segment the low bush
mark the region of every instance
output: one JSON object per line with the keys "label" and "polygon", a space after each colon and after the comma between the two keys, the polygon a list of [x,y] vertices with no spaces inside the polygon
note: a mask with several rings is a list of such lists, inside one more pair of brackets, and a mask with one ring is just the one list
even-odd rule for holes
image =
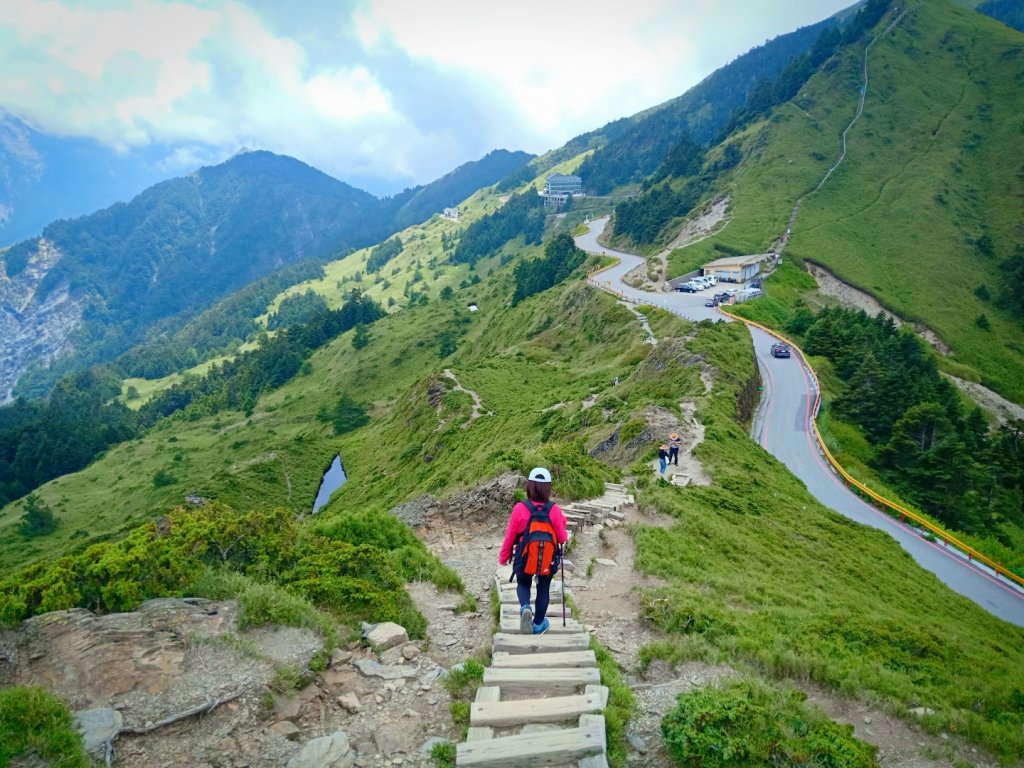
{"label": "low bush", "polygon": [[662,722],[662,734],[669,753],[678,765],[710,768],[757,765],[776,766],[812,766],[816,768],[877,768],[876,747],[853,738],[853,726],[835,723],[819,710],[806,705],[804,693],[747,680],[730,682],[718,688],[705,688],[679,696],[676,708],[667,713]]}

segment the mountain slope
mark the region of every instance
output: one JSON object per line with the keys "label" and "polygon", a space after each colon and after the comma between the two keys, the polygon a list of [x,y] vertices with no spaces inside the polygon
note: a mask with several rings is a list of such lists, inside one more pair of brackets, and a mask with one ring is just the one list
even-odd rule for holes
{"label": "mountain slope", "polygon": [[399,229],[427,220],[431,215],[441,212],[444,208],[456,206],[479,189],[490,185],[518,171],[533,159],[534,155],[522,151],[510,152],[501,148],[491,152],[479,160],[466,163],[427,185],[416,188],[396,197],[400,206],[394,213],[395,228]]}
{"label": "mountain slope", "polygon": [[[222,296],[275,269],[300,260],[373,242],[388,232],[387,218],[377,199],[292,159],[254,151],[185,177],[158,184],[132,200],[79,219],[50,223],[39,239],[18,244],[3,254],[6,277],[0,284],[0,319],[4,326],[2,355],[9,363],[2,373],[0,392],[6,398],[23,370],[70,348],[74,358],[62,360],[59,370],[109,359],[141,340],[148,327],[162,319],[193,314]],[[80,320],[63,322],[64,344],[48,350],[17,343],[47,325],[55,296],[77,304]],[[40,391],[30,385],[20,391]],[[53,375],[42,379],[44,388]]]}
{"label": "mountain slope", "polygon": [[760,82],[774,78],[795,58],[810,50],[822,32],[836,24],[835,19],[828,19],[778,37],[744,54],[717,70],[681,96],[633,116],[616,121],[591,134],[586,134],[573,142],[603,138],[603,144],[581,166],[579,172],[587,189],[603,195],[619,185],[642,181],[659,167],[672,147],[685,136],[697,144],[705,145],[715,139],[730,120],[735,109],[742,106]]}
{"label": "mountain slope", "polygon": [[[774,108],[769,117],[746,126],[709,151],[702,175],[731,151],[741,162],[708,186],[704,200],[727,194],[731,199],[728,224],[717,235],[673,254],[674,275],[729,253],[761,253],[780,248],[792,215],[792,236],[785,247],[786,257],[822,263],[845,281],[874,295],[884,306],[906,320],[926,324],[952,353],[945,358],[949,369],[981,382],[1019,403],[1024,401],[1024,326],[1011,308],[1020,288],[1012,266],[1020,253],[1024,175],[1019,160],[1023,36],[971,9],[941,0],[912,7],[885,33],[901,10],[894,7],[869,35],[841,48],[803,85],[795,98]],[[868,79],[862,115],[854,122],[864,81],[866,48]],[[664,228],[658,242],[669,240],[678,230],[679,218]],[[840,139],[848,127],[845,157]],[[689,179],[673,179],[673,186],[685,185]]]}
{"label": "mountain slope", "polygon": [[77,217],[132,197],[149,186],[170,175],[161,170],[165,148],[143,149],[124,154],[87,139],[63,138],[42,134],[0,107],[0,248],[38,235],[48,223],[60,218]]}

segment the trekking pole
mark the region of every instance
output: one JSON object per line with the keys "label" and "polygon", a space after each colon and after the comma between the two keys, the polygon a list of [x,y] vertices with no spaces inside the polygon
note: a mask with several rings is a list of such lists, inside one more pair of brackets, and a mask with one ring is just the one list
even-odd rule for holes
{"label": "trekking pole", "polygon": [[564,546],[562,547],[561,568],[561,582],[562,604],[562,613],[563,627],[566,627],[566,607],[565,592],[564,557]]}

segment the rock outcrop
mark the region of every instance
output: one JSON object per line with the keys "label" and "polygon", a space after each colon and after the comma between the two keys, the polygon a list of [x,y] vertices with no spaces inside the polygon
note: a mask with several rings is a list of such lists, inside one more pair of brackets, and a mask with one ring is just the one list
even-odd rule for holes
{"label": "rock outcrop", "polygon": [[72,296],[66,281],[44,292],[42,288],[51,268],[61,260],[63,254],[51,243],[42,238],[35,253],[30,256],[24,269],[11,278],[0,268],[0,405],[11,400],[14,387],[20,377],[32,363],[45,364],[72,350],[72,334],[81,324],[84,308],[83,302]]}

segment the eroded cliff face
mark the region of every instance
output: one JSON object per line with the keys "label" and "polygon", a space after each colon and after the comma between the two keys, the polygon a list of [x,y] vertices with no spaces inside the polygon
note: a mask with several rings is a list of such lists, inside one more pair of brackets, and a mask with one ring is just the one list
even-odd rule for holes
{"label": "eroded cliff face", "polygon": [[37,251],[30,257],[26,267],[12,278],[8,276],[0,263],[0,404],[11,401],[13,390],[19,378],[32,363],[48,363],[72,350],[71,335],[82,323],[84,303],[71,295],[67,284],[61,284],[41,297],[39,287],[52,267],[59,262],[63,254],[49,241],[41,238]]}

